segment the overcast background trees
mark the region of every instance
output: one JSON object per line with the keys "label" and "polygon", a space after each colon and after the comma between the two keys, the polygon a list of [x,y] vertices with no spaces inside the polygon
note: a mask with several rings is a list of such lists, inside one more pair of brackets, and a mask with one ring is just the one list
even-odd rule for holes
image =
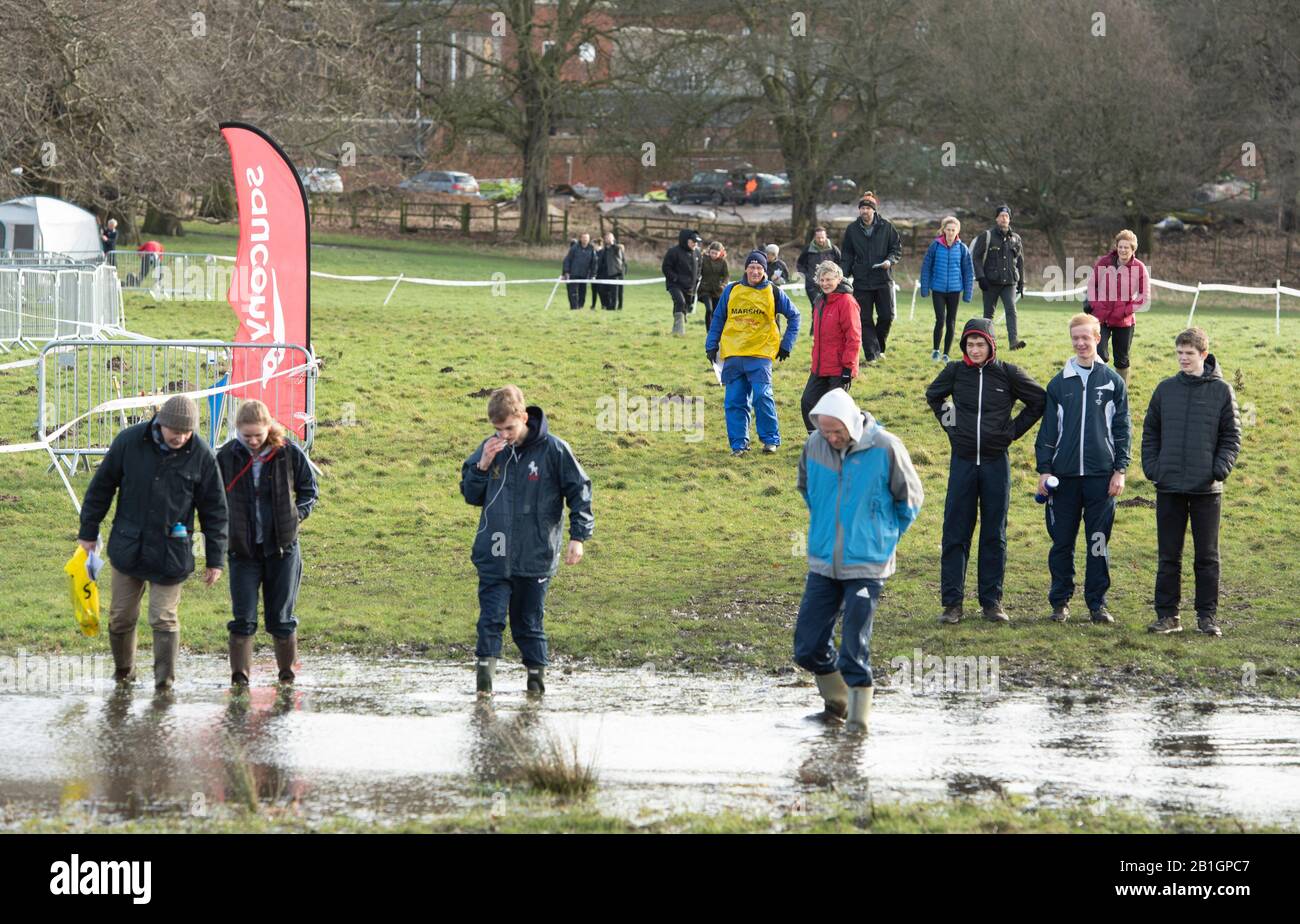
{"label": "overcast background trees", "polygon": [[231,117],[254,121],[283,143],[301,164],[365,168],[392,154],[407,173],[417,165],[473,170],[467,151],[509,153],[523,182],[521,237],[544,241],[555,144],[626,160],[631,185],[683,178],[694,164],[741,163],[756,150],[775,151],[792,181],[794,232],[806,237],[827,177],[843,172],[889,201],[922,194],[939,207],[987,213],[1000,200],[1014,206],[1020,226],[1040,229],[1063,262],[1065,231],[1082,219],[1104,215],[1135,227],[1149,250],[1151,222],[1193,201],[1196,188],[1217,175],[1252,169],[1266,177],[1282,228],[1294,229],[1300,181],[1300,19],[1269,0],[824,0],[815,3],[553,0],[386,2],[218,0],[200,5],[176,0],[0,0],[0,28],[9,52],[0,83],[0,196],[46,191],[131,224],[138,220],[154,231],[174,230],[183,215],[228,213],[229,164],[216,124]]}

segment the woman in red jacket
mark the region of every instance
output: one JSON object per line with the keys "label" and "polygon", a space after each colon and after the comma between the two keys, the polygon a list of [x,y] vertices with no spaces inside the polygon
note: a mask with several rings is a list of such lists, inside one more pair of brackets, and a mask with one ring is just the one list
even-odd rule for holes
{"label": "woman in red jacket", "polygon": [[801,407],[805,425],[809,434],[816,428],[808,415],[824,394],[836,388],[849,389],[858,372],[858,359],[862,341],[860,307],[852,294],[852,290],[844,281],[843,272],[837,263],[829,260],[817,265],[814,276],[821,291],[812,307],[813,340],[811,373],[802,396]]}
{"label": "woman in red jacket", "polygon": [[1129,378],[1130,353],[1134,330],[1135,313],[1149,308],[1151,293],[1149,276],[1146,266],[1136,258],[1137,237],[1130,229],[1117,233],[1113,249],[1094,264],[1088,288],[1089,312],[1096,316],[1101,325],[1101,340],[1096,351],[1105,362],[1111,363],[1110,346],[1114,346],[1114,368],[1127,385]]}

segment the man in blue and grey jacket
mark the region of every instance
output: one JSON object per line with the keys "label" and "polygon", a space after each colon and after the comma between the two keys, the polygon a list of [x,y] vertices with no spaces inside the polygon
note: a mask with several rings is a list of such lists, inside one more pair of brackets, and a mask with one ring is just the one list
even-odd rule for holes
{"label": "man in blue and grey jacket", "polygon": [[[1100,340],[1100,324],[1092,314],[1080,313],[1070,318],[1069,329],[1075,354],[1046,387],[1046,406],[1036,442],[1039,496],[1050,495],[1046,505],[1047,528],[1053,542],[1049,555],[1051,620],[1063,623],[1069,616],[1068,603],[1075,590],[1074,548],[1081,516],[1085,527],[1087,551],[1084,594],[1093,623],[1114,623],[1105,603],[1110,583],[1108,548],[1118,495],[1123,491],[1130,454],[1131,428],[1127,388],[1122,378],[1102,361],[1095,350]],[[1048,479],[1055,475],[1060,484],[1050,491]]]}
{"label": "man in blue and grey jacket", "polygon": [[[838,388],[825,393],[809,414],[817,429],[807,439],[798,467],[798,488],[809,509],[808,554],[809,570],[794,632],[794,661],[814,674],[828,717],[847,720],[848,730],[866,732],[874,687],[869,652],[874,616],[885,579],[896,570],[895,551],[900,537],[916,519],[923,501],[923,487],[903,442],[858,408],[847,392]],[[839,655],[831,643],[835,622],[842,609],[844,615]]]}
{"label": "man in blue and grey jacket", "polygon": [[546,417],[540,407],[526,405],[521,391],[512,384],[495,390],[489,399],[488,416],[497,434],[488,438],[463,462],[460,489],[468,504],[483,507],[471,554],[479,576],[480,615],[477,630],[477,692],[490,694],[508,615],[512,635],[527,669],[527,688],[529,693],[544,693],[544,672],[548,652],[543,623],[545,597],[550,578],[557,572],[561,556],[561,519],[566,502],[569,509],[569,541],[563,557],[566,565],[576,565],[584,555],[583,543],[592,536],[591,481],[565,441],[549,433]]}

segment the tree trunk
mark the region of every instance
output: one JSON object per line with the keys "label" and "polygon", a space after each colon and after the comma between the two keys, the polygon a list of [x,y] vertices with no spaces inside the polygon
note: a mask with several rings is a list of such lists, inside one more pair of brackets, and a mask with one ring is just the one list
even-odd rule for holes
{"label": "tree trunk", "polygon": [[1135,230],[1138,240],[1138,250],[1149,258],[1154,252],[1154,223],[1150,215],[1144,213],[1138,216],[1137,225]]}
{"label": "tree trunk", "polygon": [[1284,154],[1284,162],[1282,166],[1279,188],[1281,210],[1280,215],[1280,230],[1289,233],[1300,229],[1300,217],[1297,213],[1297,200],[1300,196],[1300,160],[1292,153]]}
{"label": "tree trunk", "polygon": [[1129,212],[1124,215],[1125,227],[1134,231],[1138,241],[1137,248],[1139,253],[1149,256],[1153,251],[1154,238],[1153,231],[1153,223],[1149,215],[1139,212]]}
{"label": "tree trunk", "polygon": [[546,243],[549,239],[548,185],[549,175],[549,113],[539,100],[529,99],[525,107],[526,115],[525,136],[521,151],[523,162],[523,188],[520,200],[520,215],[519,238],[528,243]]}
{"label": "tree trunk", "polygon": [[792,232],[795,240],[802,244],[811,239],[812,229],[817,223],[817,193],[824,183],[807,171],[797,170],[791,174],[792,218]]}
{"label": "tree trunk", "polygon": [[141,228],[141,233],[145,235],[176,236],[183,236],[183,229],[180,216],[163,212],[152,205],[146,207],[145,219]]}
{"label": "tree trunk", "polygon": [[[1065,222],[1050,220],[1045,222],[1042,229],[1051,249],[1057,265],[1063,273],[1067,264],[1066,250],[1064,239]],[[1073,286],[1073,280],[1065,280],[1067,288]]]}
{"label": "tree trunk", "polygon": [[206,218],[218,221],[229,221],[237,218],[237,206],[233,187],[230,183],[222,181],[214,181],[209,187],[202,199],[199,211],[200,217]]}

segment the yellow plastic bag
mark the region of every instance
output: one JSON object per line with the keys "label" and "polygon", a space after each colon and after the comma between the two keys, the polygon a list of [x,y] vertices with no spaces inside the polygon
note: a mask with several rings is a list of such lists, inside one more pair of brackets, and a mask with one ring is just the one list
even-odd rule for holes
{"label": "yellow plastic bag", "polygon": [[97,582],[91,578],[87,565],[88,556],[84,548],[79,546],[64,567],[64,571],[68,574],[74,617],[83,635],[87,637],[96,637],[99,633],[100,602]]}

